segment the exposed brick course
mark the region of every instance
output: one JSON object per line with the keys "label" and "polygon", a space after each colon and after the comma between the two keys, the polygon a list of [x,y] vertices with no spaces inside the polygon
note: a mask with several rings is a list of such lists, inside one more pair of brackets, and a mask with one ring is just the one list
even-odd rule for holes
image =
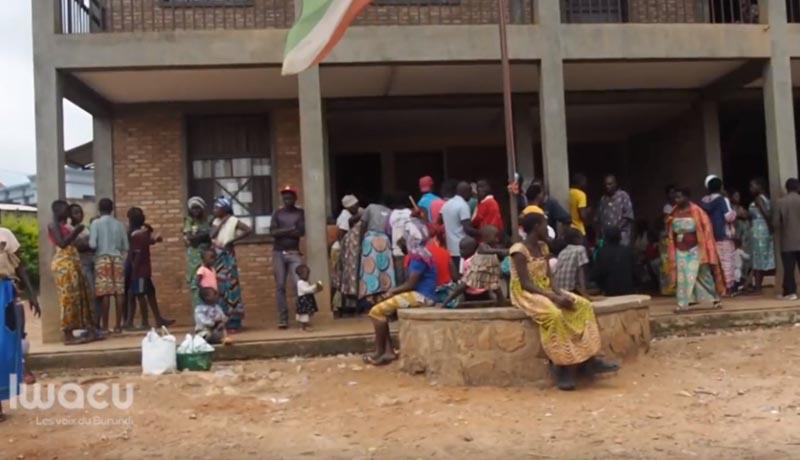
{"label": "exposed brick course", "polygon": [[[118,217],[124,221],[128,207],[137,206],[143,209],[149,222],[164,238],[164,243],[155,246],[152,251],[153,280],[157,288],[159,303],[165,315],[178,320],[180,324],[192,324],[189,290],[186,283],[185,248],[182,237],[189,170],[186,163],[185,140],[185,115],[181,111],[169,108],[153,108],[146,111],[117,114],[113,128],[115,193]],[[275,297],[275,285],[271,267],[272,257],[271,243],[246,243],[236,247],[243,295],[246,308],[245,327],[261,327],[274,325],[276,316]],[[273,136],[276,186],[291,183],[298,187],[302,198],[302,174],[300,154],[298,112],[296,108],[274,110],[271,114]]]}

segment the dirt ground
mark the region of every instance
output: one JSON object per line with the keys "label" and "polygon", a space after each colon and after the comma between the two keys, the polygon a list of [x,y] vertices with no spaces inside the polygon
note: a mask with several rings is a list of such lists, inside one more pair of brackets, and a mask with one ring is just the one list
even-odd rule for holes
{"label": "dirt ground", "polygon": [[693,338],[674,338],[655,342],[649,354],[625,366],[619,373],[581,387],[577,392],[565,393],[544,385],[516,388],[447,388],[418,376],[405,375],[395,366],[368,370],[355,356],[216,364],[211,372],[151,377],[140,376],[137,369],[93,369],[40,373],[40,383],[78,383],[85,388],[96,382],[134,383],[135,399],[130,410],[9,410],[9,419],[0,426],[0,459],[266,458],[271,459],[323,458],[328,459],[629,459],[639,458],[704,459],[779,459],[800,458],[800,328],[787,327]]}

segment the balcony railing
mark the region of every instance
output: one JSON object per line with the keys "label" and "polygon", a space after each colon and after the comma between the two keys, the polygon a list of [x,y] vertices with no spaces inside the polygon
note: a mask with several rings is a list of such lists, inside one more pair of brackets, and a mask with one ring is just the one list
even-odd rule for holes
{"label": "balcony railing", "polygon": [[99,0],[60,0],[61,13],[61,30],[66,34],[89,33],[104,30],[103,8]]}
{"label": "balcony railing", "polygon": [[795,23],[800,23],[800,0],[786,0],[788,22]]}
{"label": "balcony railing", "polygon": [[561,0],[562,21],[566,23],[759,23],[758,0]]}
{"label": "balcony railing", "polygon": [[[59,0],[61,4],[62,33],[119,32],[137,32],[181,30],[290,28],[295,19],[294,0]],[[496,24],[499,20],[497,0],[373,0],[372,4],[356,19],[355,25],[423,25]],[[508,16],[511,23],[533,23],[533,0],[509,0]],[[81,19],[73,25],[77,11]]]}

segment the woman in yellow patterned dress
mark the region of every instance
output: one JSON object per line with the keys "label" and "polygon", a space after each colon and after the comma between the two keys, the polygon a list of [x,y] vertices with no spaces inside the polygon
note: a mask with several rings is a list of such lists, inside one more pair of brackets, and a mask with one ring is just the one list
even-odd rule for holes
{"label": "woman in yellow patterned dress", "polygon": [[526,236],[525,240],[512,246],[510,252],[512,260],[511,271],[511,300],[513,305],[526,313],[538,325],[542,347],[553,365],[558,388],[562,390],[574,390],[577,372],[583,369],[593,374],[616,371],[619,367],[615,364],[607,363],[595,357],[601,346],[600,336],[591,301],[574,294],[552,288],[550,281],[551,277],[548,259],[549,251],[545,242],[547,235],[547,224],[544,215],[534,213],[523,216],[522,226]]}
{"label": "woman in yellow patterned dress", "polygon": [[[48,236],[55,249],[51,264],[54,279],[57,289],[61,313],[61,328],[64,335],[64,345],[71,345],[84,343],[104,338],[96,330],[88,284],[81,269],[79,255],[77,250],[73,243],[85,227],[79,223],[74,229],[67,224],[69,204],[62,200],[57,200],[52,203],[53,221],[48,227]],[[85,332],[79,338],[75,338],[73,334],[74,330],[81,330]]]}

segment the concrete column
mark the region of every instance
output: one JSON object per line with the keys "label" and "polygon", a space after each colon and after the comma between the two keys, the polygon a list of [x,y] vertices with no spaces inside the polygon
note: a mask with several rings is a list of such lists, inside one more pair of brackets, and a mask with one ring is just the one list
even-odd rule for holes
{"label": "concrete column", "polygon": [[31,1],[34,68],[36,151],[37,159],[37,197],[39,232],[40,291],[39,299],[42,310],[42,337],[44,342],[56,342],[61,340],[60,323],[60,308],[52,275],[49,269],[53,251],[47,235],[47,226],[51,220],[50,206],[53,200],[65,197],[64,172],[65,157],[63,143],[63,83],[56,69],[52,66],[50,58],[55,38],[55,32],[60,29],[60,2]]}
{"label": "concrete column", "polygon": [[113,123],[111,119],[107,117],[102,117],[95,115],[93,119],[93,140],[92,142],[95,186],[95,193],[96,199],[107,198],[114,199],[113,151],[113,137],[112,133]]}
{"label": "concrete column", "polygon": [[722,178],[723,176],[723,171],[721,145],[719,126],[719,120],[718,105],[716,101],[708,100],[702,102],[701,106],[703,129],[705,163],[707,174],[714,174]]}
{"label": "concrete column", "polygon": [[[766,130],[768,169],[770,192],[773,200],[783,195],[785,182],[788,178],[797,177],[798,171],[793,101],[793,93],[790,60],[786,47],[787,39],[787,15],[785,0],[768,0],[760,4],[761,21],[769,23],[769,30],[772,54],[764,69],[763,84]],[[776,285],[780,286],[784,275],[781,258],[776,256],[777,267],[776,274]],[[775,242],[776,254],[780,255],[780,230],[776,229]]]}
{"label": "concrete column", "polygon": [[531,112],[531,106],[523,98],[519,98],[515,102],[513,107],[515,143],[517,172],[527,179],[533,178],[535,174],[533,143],[533,128]]}
{"label": "concrete column", "polygon": [[63,102],[61,82],[57,70],[35,58],[34,66],[36,146],[37,162],[37,177],[36,181],[39,231],[40,303],[42,310],[42,336],[44,342],[56,342],[61,340],[60,323],[60,308],[51,271],[49,269],[53,253],[53,249],[47,236],[47,227],[52,219],[50,204],[57,199],[63,199],[65,195],[64,175],[65,159],[63,137]]}
{"label": "concrete column", "polygon": [[325,167],[325,141],[319,67],[316,66],[301,73],[298,78],[300,133],[303,190],[306,227],[306,262],[309,266],[314,280],[321,280],[326,288],[318,298],[320,306],[319,316],[324,319],[333,319],[330,307],[330,277],[326,226],[327,222],[326,201],[328,173]]}
{"label": "concrete column", "polygon": [[772,54],[764,69],[763,84],[769,178],[771,193],[775,199],[782,194],[784,182],[791,177],[797,177],[798,171],[793,101],[793,93],[790,60],[786,47],[787,12],[785,2],[781,0],[770,0],[765,4],[771,40]]}
{"label": "concrete column", "polygon": [[566,207],[569,201],[569,180],[568,149],[566,127],[566,111],[564,91],[563,64],[560,39],[560,2],[548,0],[537,0],[536,5],[536,17],[542,32],[541,36],[547,45],[542,47],[542,55],[539,67],[540,84],[539,93],[539,103],[541,130],[541,139],[543,155],[544,178],[550,194]]}

